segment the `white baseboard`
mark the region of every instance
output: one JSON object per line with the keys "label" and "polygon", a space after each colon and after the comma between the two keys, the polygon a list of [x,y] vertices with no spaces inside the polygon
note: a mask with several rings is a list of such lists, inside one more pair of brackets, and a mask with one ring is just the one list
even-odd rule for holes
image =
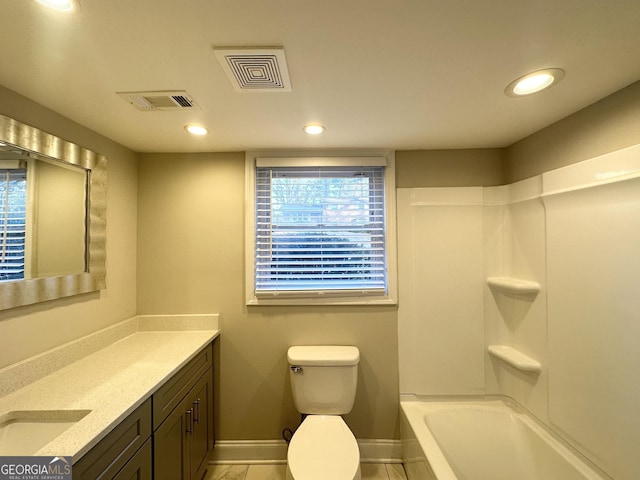
{"label": "white baseboard", "polygon": [[[243,441],[222,441],[216,441],[210,461],[214,464],[281,464],[286,463],[288,444],[283,440]],[[401,444],[400,440],[373,439],[358,440],[361,462],[366,463],[401,463],[402,459]]]}
{"label": "white baseboard", "polygon": [[288,444],[283,440],[245,441],[222,441],[216,441],[212,454],[210,458],[210,462],[216,464],[279,464],[286,463],[287,448]]}
{"label": "white baseboard", "polygon": [[358,443],[360,451],[361,463],[401,463],[402,459],[401,440],[381,439],[359,439]]}

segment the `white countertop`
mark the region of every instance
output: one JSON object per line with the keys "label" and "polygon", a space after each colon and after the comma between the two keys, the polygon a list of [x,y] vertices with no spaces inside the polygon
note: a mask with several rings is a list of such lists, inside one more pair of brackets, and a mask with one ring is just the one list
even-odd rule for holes
{"label": "white countertop", "polygon": [[47,410],[91,410],[90,413],[33,455],[48,456],[72,456],[74,463],[79,459],[140,405],[199,351],[219,335],[220,330],[190,331],[139,331],[125,337],[108,346],[11,393],[0,399],[0,417],[10,411]]}

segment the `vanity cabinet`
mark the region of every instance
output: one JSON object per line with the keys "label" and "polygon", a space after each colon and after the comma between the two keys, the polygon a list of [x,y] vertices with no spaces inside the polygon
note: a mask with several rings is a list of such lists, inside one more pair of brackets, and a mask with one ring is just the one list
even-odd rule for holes
{"label": "vanity cabinet", "polygon": [[213,424],[213,343],[199,352],[194,358],[170,378],[150,397],[77,462],[73,466],[73,480],[202,480],[206,473],[209,454],[214,445]]}
{"label": "vanity cabinet", "polygon": [[103,439],[78,461],[73,467],[72,476],[76,480],[113,479],[118,478],[127,479],[152,480],[151,463],[152,454],[151,447],[151,399],[147,399],[143,404],[118,425]]}
{"label": "vanity cabinet", "polygon": [[213,447],[213,399],[212,348],[206,348],[153,395],[154,417],[154,430],[153,434],[154,450],[154,480],[201,480],[207,472],[208,455]]}

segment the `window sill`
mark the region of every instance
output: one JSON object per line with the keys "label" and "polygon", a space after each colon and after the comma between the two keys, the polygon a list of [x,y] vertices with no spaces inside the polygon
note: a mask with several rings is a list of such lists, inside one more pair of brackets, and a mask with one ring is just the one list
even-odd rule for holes
{"label": "window sill", "polygon": [[344,305],[381,306],[392,306],[397,305],[397,300],[389,296],[352,297],[335,297],[299,298],[275,298],[271,297],[267,298],[264,297],[258,298],[254,296],[246,301],[246,306],[302,306],[325,305]]}

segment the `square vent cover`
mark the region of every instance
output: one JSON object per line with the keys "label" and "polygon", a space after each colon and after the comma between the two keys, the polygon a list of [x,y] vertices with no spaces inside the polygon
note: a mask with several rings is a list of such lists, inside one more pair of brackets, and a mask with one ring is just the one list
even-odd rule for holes
{"label": "square vent cover", "polygon": [[237,48],[221,47],[214,47],[214,52],[220,64],[235,90],[239,92],[291,92],[291,86],[283,48],[273,47],[241,47]]}
{"label": "square vent cover", "polygon": [[171,110],[182,109],[201,109],[189,94],[185,91],[179,91],[157,91],[135,92],[116,92],[119,96],[139,110],[144,111]]}

